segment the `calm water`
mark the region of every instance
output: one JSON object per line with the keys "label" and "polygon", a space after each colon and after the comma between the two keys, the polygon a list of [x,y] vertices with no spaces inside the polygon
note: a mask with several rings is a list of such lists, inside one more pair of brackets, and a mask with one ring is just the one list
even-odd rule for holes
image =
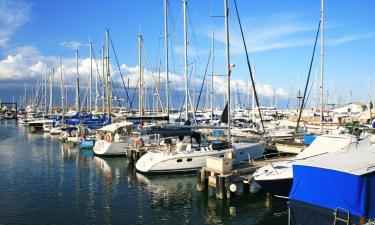
{"label": "calm water", "polygon": [[92,151],[80,151],[73,146],[62,144],[54,137],[47,135],[30,133],[27,128],[18,125],[13,121],[0,121],[0,224],[139,224],[251,224],[262,225],[287,224],[287,211],[285,201],[269,198],[262,194],[253,195],[222,201],[196,191],[196,179],[194,175],[146,176],[136,173],[134,167],[127,162],[126,158],[100,158],[93,155]]}

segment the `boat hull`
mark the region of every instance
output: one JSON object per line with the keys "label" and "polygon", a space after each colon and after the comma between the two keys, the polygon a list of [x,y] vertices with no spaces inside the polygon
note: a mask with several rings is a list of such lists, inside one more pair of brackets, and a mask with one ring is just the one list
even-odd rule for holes
{"label": "boat hull", "polygon": [[291,178],[284,178],[282,179],[277,179],[259,180],[255,180],[262,188],[262,190],[273,195],[279,196],[288,197],[292,187],[293,183],[293,179]]}
{"label": "boat hull", "polygon": [[92,149],[94,147],[95,143],[95,141],[93,140],[82,140],[79,144],[79,148],[82,149]]}
{"label": "boat hull", "polygon": [[94,154],[99,155],[106,156],[104,155],[113,156],[120,155],[124,155],[126,154],[126,150],[125,149],[126,143],[122,142],[108,142],[104,140],[98,140],[100,141],[96,141],[93,149],[94,153]]}

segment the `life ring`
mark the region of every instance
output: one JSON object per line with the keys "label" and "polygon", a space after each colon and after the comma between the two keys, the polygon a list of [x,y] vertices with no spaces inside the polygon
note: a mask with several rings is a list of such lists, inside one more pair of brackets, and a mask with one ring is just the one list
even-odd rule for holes
{"label": "life ring", "polygon": [[108,133],[105,135],[105,139],[107,142],[111,142],[111,140],[112,138],[110,133]]}

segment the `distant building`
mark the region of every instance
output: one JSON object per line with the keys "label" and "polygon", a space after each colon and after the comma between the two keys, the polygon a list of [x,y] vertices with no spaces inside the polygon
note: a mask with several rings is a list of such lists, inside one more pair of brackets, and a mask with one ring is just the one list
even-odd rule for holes
{"label": "distant building", "polygon": [[367,108],[366,104],[359,102],[354,102],[343,105],[341,105],[337,106],[331,110],[332,114],[332,121],[335,122],[340,123],[344,123],[359,122],[360,118],[361,115],[365,112]]}

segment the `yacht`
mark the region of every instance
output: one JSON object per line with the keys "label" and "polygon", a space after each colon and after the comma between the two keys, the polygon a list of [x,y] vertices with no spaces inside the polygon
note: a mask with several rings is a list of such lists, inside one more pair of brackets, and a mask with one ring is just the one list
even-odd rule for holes
{"label": "yacht", "polygon": [[137,170],[144,173],[162,173],[185,172],[190,172],[198,170],[206,165],[206,158],[210,156],[219,157],[223,157],[227,153],[233,152],[235,156],[235,161],[242,161],[261,156],[264,152],[265,146],[265,142],[251,143],[238,143],[228,144],[228,142],[213,141],[204,143],[203,144],[199,143],[200,137],[197,140],[195,135],[195,143],[192,139],[187,140],[180,137],[175,139],[171,138],[166,138],[160,143],[160,147],[150,150],[137,161],[136,166]]}
{"label": "yacht", "polygon": [[98,155],[125,155],[126,151],[125,148],[128,143],[129,135],[133,126],[133,122],[123,121],[116,123],[110,124],[98,129],[98,133],[95,144],[93,148],[94,153]]}
{"label": "yacht", "polygon": [[352,144],[357,142],[357,138],[355,136],[348,134],[342,134],[340,135],[325,135],[319,136],[306,148],[300,153],[296,156],[287,160],[282,161],[274,163],[271,163],[256,170],[253,176],[255,181],[261,186],[263,190],[274,195],[281,196],[288,196],[290,192],[293,182],[293,172],[292,167],[294,164],[316,156],[339,151],[349,148]]}

